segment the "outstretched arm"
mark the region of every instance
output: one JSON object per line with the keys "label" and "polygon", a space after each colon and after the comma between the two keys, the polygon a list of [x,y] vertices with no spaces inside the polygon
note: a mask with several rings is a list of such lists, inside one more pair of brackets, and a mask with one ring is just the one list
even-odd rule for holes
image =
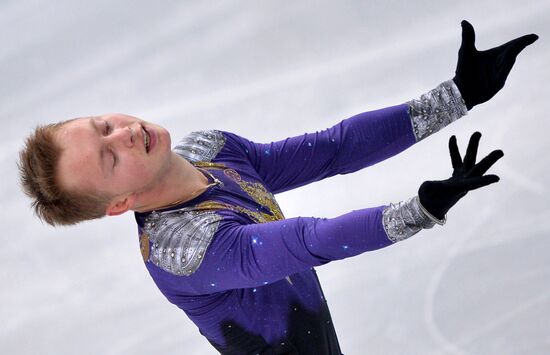
{"label": "outstretched arm", "polygon": [[[324,264],[388,246],[397,241],[391,240],[386,233],[383,224],[383,212],[386,206],[351,211],[334,218],[297,217],[265,223],[245,225],[223,221],[208,247],[201,264],[193,274],[185,277],[181,281],[185,283],[187,288],[199,293],[210,293],[232,289],[256,287],[275,282],[293,274]],[[435,224],[416,210],[414,221],[410,220],[417,232],[423,228],[429,228]]]}
{"label": "outstretched arm", "polygon": [[487,171],[503,154],[501,150],[496,150],[476,164],[476,155],[481,134],[477,132],[471,137],[463,163],[458,150],[455,136],[451,137],[449,146],[453,168],[452,178],[442,181],[428,181],[422,184],[417,195],[404,202],[371,208],[359,209],[334,218],[297,217],[266,223],[241,225],[237,222],[225,221],[221,223],[196,272],[185,279],[186,283],[197,292],[215,292],[229,289],[253,287],[275,282],[295,273],[336,260],[340,260],[369,251],[379,249],[407,239],[422,230],[432,228],[436,223],[444,224],[446,219],[445,215],[450,208],[469,191],[497,182],[499,178],[495,175],[484,175]]}
{"label": "outstretched arm", "polygon": [[465,115],[467,111],[458,89],[452,80],[448,80],[427,93],[403,104],[373,111],[365,112],[346,119],[331,127],[319,132],[309,133],[269,143],[256,143],[233,133],[222,131],[227,140],[225,144],[232,144],[234,148],[247,158],[271,192],[278,193],[295,188],[339,174],[347,174],[375,164],[399,153]]}
{"label": "outstretched arm", "polygon": [[417,98],[402,104],[379,110],[362,113],[342,121],[336,125],[320,132],[310,133],[270,143],[255,143],[234,135],[232,140],[241,146],[258,173],[274,193],[285,191],[338,174],[347,174],[374,164],[395,155],[440,130],[464,115],[475,106],[490,99],[503,87],[517,57],[524,48],[538,39],[536,34],[525,35],[489,50],[479,51],[475,48],[475,34],[472,25],[466,21],[462,21],[462,42],[459,52],[456,74],[453,79],[445,82]]}
{"label": "outstretched arm", "polygon": [[472,136],[463,162],[460,157],[454,136],[450,139],[449,147],[454,171],[451,178],[443,181],[427,181],[422,184],[417,195],[404,202],[376,207],[355,210],[334,218],[298,217],[257,224],[247,224],[227,210],[221,210],[217,213],[184,208],[179,210],[152,213],[145,222],[141,233],[143,253],[150,272],[158,274],[179,289],[194,294],[206,294],[231,289],[254,287],[278,281],[288,276],[331,261],[343,259],[369,251],[385,247],[413,236],[421,230],[433,227],[435,223],[444,224],[447,211],[469,191],[498,181],[497,175],[483,175],[504,154],[498,149],[475,165],[477,149],[481,134],[477,133]]}

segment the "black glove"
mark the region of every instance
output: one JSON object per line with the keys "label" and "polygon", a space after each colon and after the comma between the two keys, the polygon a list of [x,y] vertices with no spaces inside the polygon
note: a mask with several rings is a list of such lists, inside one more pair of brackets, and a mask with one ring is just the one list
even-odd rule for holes
{"label": "black glove", "polygon": [[471,136],[464,160],[462,161],[454,134],[449,141],[449,148],[454,171],[451,178],[443,181],[427,181],[423,182],[419,189],[418,194],[420,202],[428,212],[438,219],[443,220],[448,210],[470,191],[499,181],[499,177],[495,175],[483,175],[494,163],[505,154],[500,150],[494,150],[477,164],[475,163],[481,132],[476,132]]}
{"label": "black glove", "polygon": [[531,34],[520,37],[510,41],[498,47],[483,51],[478,51],[475,47],[475,35],[474,30],[471,24],[465,20],[461,21],[462,29],[462,41],[459,53],[457,66],[453,80],[465,101],[468,111],[475,105],[488,101],[503,87],[508,75],[511,70],[517,56],[526,46],[531,44],[539,38],[536,34]]}

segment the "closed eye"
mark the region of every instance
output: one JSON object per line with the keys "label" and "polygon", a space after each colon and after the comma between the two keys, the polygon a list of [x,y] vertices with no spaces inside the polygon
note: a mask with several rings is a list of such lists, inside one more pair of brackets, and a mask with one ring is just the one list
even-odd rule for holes
{"label": "closed eye", "polygon": [[[105,122],[105,128],[104,132],[106,136],[107,135],[111,132],[112,128],[110,124],[106,121]],[[115,167],[117,162],[117,158],[115,154],[111,149],[110,152],[112,154],[113,158],[113,168]]]}

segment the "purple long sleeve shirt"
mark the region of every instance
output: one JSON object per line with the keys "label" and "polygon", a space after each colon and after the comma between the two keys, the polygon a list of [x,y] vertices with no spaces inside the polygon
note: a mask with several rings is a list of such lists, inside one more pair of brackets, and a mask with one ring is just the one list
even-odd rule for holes
{"label": "purple long sleeve shirt", "polygon": [[309,133],[266,144],[256,143],[230,132],[215,130],[194,132],[182,140],[173,150],[202,170],[212,183],[216,178],[219,183],[193,199],[174,207],[147,213],[135,213],[145,265],[157,286],[167,299],[186,313],[212,345],[222,354],[341,354],[330,312],[314,267],[384,247],[393,243],[384,229],[382,215],[385,206],[356,210],[334,218],[299,217],[285,219],[273,195],[339,174],[351,173],[386,159],[406,149],[419,140],[412,102],[359,114],[320,132]]}

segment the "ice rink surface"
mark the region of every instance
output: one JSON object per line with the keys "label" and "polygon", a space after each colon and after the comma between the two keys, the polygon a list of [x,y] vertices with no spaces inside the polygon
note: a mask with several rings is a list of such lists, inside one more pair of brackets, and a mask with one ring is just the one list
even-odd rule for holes
{"label": "ice rink surface", "polygon": [[275,196],[286,216],[336,217],[352,210],[396,203],[415,195],[422,181],[447,179],[452,173],[447,141],[454,134],[463,153],[473,131],[482,132],[478,158],[500,148],[506,155],[489,171],[500,176],[500,182],[468,194],[449,212],[447,225],[423,231],[402,243],[317,268],[344,354],[550,354],[550,160],[549,155],[550,1],[258,1],[180,2],[3,0],[0,4],[0,44],[0,115],[3,136],[0,148],[2,217],[0,342],[3,354],[176,354],[199,355],[216,353],[187,317],[160,294],[142,263],[133,213],[56,230],[33,217],[27,198],[19,191],[16,158],[25,136],[38,124],[110,112],[124,112],[168,127],[174,142],[194,130],[213,128],[231,131],[260,143],[325,129],[357,113],[399,104],[421,95],[454,75],[461,35],[460,20],[467,19],[476,29],[476,47],[483,51],[525,34],[536,33],[541,37],[520,54],[502,92],[455,123],[391,159],[352,174],[337,176]]}

